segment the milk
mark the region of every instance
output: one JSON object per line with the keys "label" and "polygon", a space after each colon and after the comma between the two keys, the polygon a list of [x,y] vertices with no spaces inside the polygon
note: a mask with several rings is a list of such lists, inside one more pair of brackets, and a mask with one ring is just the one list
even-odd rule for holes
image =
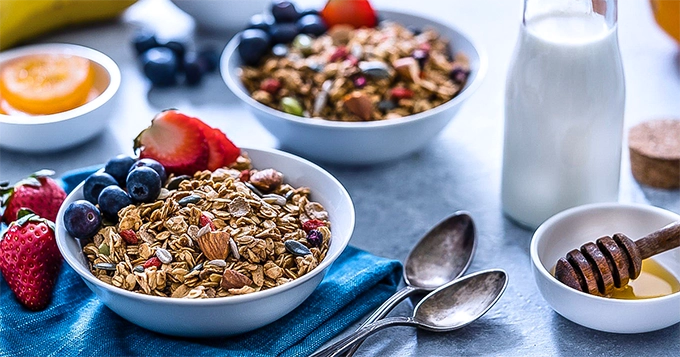
{"label": "milk", "polygon": [[619,180],[625,92],[622,66],[619,51],[615,23],[610,27],[601,14],[593,13],[557,11],[529,18],[522,27],[514,58],[507,76],[505,106],[505,134],[502,183],[502,200],[505,213],[516,221],[535,228],[552,215],[567,208],[587,203],[617,200]]}

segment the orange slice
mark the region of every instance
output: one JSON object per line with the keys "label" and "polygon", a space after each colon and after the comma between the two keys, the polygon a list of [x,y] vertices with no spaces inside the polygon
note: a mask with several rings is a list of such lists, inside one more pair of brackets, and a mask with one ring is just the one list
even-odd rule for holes
{"label": "orange slice", "polygon": [[89,60],[81,57],[59,54],[45,54],[20,57],[2,65],[0,69],[0,98],[19,111],[31,114],[54,114],[75,108],[87,102],[89,94],[94,82],[94,71]]}

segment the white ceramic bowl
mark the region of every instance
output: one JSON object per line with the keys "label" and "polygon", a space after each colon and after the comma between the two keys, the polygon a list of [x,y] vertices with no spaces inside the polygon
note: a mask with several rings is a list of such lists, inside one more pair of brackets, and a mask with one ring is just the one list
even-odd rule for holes
{"label": "white ceramic bowl", "polygon": [[171,0],[177,7],[194,18],[198,27],[206,30],[215,32],[224,31],[237,31],[244,27],[252,15],[263,12],[270,5],[270,0]]}
{"label": "white ceramic bowl", "polygon": [[352,201],[346,190],[333,176],[314,164],[293,155],[274,150],[244,149],[249,154],[255,168],[274,168],[283,173],[285,182],[298,186],[308,186],[312,191],[311,197],[327,209],[332,225],[332,239],[326,258],[311,272],[286,284],[259,292],[238,296],[197,300],[150,296],[127,291],[102,282],[91,274],[78,242],[65,231],[62,214],[70,203],[83,197],[81,184],[67,197],[58,214],[56,225],[57,244],[66,261],[82,278],[86,284],[105,305],[122,317],[142,327],[165,334],[192,337],[225,336],[247,332],[271,323],[285,315],[302,303],[315,289],[322,280],[330,266],[347,246],[354,228],[355,214]]}
{"label": "white ceramic bowl", "polygon": [[347,164],[371,164],[395,159],[408,154],[431,142],[457,113],[463,103],[481,83],[486,70],[486,59],[469,38],[456,29],[423,17],[390,11],[381,11],[380,16],[385,19],[395,21],[406,26],[411,25],[421,28],[427,26],[434,28],[445,38],[449,40],[454,51],[464,53],[470,59],[471,73],[463,90],[451,100],[437,107],[421,113],[401,118],[369,122],[338,122],[300,117],[273,109],[251,98],[237,74],[237,70],[241,65],[241,59],[237,52],[238,34],[229,42],[221,57],[221,74],[228,87],[246,106],[266,129],[276,137],[282,147],[310,159]]}
{"label": "white ceramic bowl", "polygon": [[[581,206],[561,212],[544,222],[535,232],[531,244],[531,258],[534,276],[539,290],[547,302],[557,313],[578,324],[601,331],[617,333],[641,333],[661,329],[680,322],[680,292],[661,297],[637,300],[629,300],[606,298],[580,292],[561,283],[550,273],[559,258],[587,242],[592,242],[602,236],[623,233],[635,240],[674,221],[680,220],[680,215],[653,206],[607,203]],[[680,247],[651,258],[671,272],[676,278],[680,278]]]}
{"label": "white ceramic bowl", "polygon": [[95,86],[101,94],[89,102],[71,110],[54,114],[28,117],[7,115],[0,114],[0,146],[7,149],[26,152],[46,152],[64,149],[79,144],[88,140],[105,129],[114,112],[116,98],[116,94],[120,86],[121,78],[120,70],[114,61],[103,53],[87,47],[70,44],[53,43],[49,44],[30,45],[0,52],[0,64],[9,60],[27,55],[56,53],[76,55],[91,60],[95,65]]}

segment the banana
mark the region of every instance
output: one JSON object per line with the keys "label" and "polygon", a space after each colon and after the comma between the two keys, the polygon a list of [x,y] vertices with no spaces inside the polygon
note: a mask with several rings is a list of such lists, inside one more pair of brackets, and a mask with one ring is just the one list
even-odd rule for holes
{"label": "banana", "polygon": [[17,44],[65,27],[110,19],[119,15],[137,0],[0,0],[0,51]]}

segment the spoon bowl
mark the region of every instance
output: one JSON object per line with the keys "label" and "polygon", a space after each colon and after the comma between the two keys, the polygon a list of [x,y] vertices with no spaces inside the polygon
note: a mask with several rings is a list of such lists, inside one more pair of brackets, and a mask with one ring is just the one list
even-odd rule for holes
{"label": "spoon bowl", "polygon": [[348,336],[320,351],[314,353],[311,357],[332,357],[340,355],[353,346],[361,343],[365,338],[385,328],[393,326],[411,326],[436,332],[443,332],[457,330],[477,320],[489,310],[499,299],[507,287],[508,279],[507,274],[501,269],[492,269],[475,273],[453,281],[433,291],[420,301],[414,310],[412,317],[390,317],[372,323],[365,326]]}

